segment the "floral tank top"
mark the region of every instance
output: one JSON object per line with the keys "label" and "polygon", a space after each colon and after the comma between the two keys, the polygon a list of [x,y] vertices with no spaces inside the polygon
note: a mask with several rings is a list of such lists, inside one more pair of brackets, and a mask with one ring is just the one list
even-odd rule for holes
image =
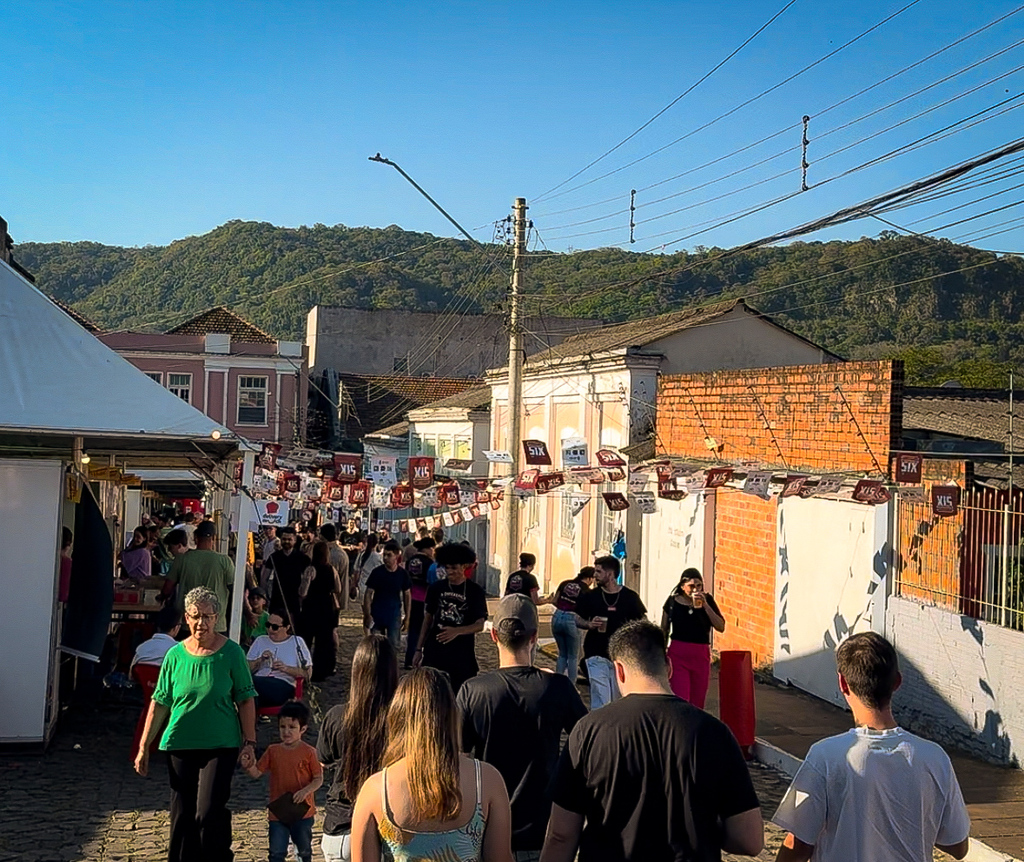
{"label": "floral tank top", "polygon": [[388,862],[461,862],[475,862],[481,858],[485,826],[482,802],[482,786],[480,760],[474,760],[476,779],[476,801],[473,815],[467,824],[457,829],[433,832],[418,832],[400,828],[394,822],[387,798],[386,769],[382,778],[382,808],[384,816],[378,828],[382,844],[382,858]]}

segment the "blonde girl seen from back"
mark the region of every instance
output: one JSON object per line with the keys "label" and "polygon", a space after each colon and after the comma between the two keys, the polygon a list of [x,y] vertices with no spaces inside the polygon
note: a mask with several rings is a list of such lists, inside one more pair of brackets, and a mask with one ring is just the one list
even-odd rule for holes
{"label": "blonde girl seen from back", "polygon": [[388,748],[384,758],[385,769],[369,777],[360,791],[352,818],[352,862],[411,862],[415,860],[444,860],[448,862],[512,862],[510,802],[501,776],[492,766],[461,755],[459,712],[446,674],[432,668],[420,668],[407,675],[400,683],[388,713]]}

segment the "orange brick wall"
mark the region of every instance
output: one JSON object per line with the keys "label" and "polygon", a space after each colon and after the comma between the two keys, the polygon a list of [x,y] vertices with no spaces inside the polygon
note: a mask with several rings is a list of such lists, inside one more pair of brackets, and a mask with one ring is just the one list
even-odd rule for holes
{"label": "orange brick wall", "polygon": [[959,597],[961,589],[961,553],[966,514],[962,505],[957,514],[952,516],[939,516],[932,512],[930,497],[932,485],[956,482],[962,488],[969,486],[969,465],[963,461],[925,458],[922,465],[922,479],[927,497],[925,503],[911,503],[901,499],[898,508],[898,529],[899,535],[896,590],[898,595],[959,612]]}
{"label": "orange brick wall", "polygon": [[659,380],[657,429],[661,453],[705,459],[712,457],[704,441],[708,435],[722,445],[718,455],[729,464],[747,460],[776,467],[810,470],[885,472],[888,468],[890,450],[899,448],[902,419],[903,368],[900,361],[874,361],[715,372],[681,376],[664,376]]}
{"label": "orange brick wall", "polygon": [[718,489],[716,498],[714,594],[727,624],[725,634],[715,635],[715,649],[720,650],[750,650],[755,666],[770,663],[773,651],[775,614],[774,607],[777,547],[777,505],[775,499],[767,501],[732,489]]}

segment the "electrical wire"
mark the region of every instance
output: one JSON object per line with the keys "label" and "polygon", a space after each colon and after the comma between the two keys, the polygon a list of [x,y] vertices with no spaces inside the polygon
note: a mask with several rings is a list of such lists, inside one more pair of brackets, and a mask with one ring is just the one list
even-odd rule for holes
{"label": "electrical wire", "polygon": [[621,147],[653,123],[682,99],[710,77],[749,44],[794,4],[797,0],[790,0],[765,23],[728,55],[683,92],[633,132],[614,146],[579,170],[571,176],[537,197],[535,201],[540,201],[552,192],[572,181]]}
{"label": "electrical wire", "polygon": [[669,143],[621,167],[568,189],[552,194],[553,189],[536,198],[534,202],[538,203],[546,197],[557,198],[590,185],[622,171],[651,157],[716,124],[726,118],[784,86],[839,53],[886,24],[917,4],[921,0],[912,1],[837,48],[793,74],[732,108],[704,124]]}

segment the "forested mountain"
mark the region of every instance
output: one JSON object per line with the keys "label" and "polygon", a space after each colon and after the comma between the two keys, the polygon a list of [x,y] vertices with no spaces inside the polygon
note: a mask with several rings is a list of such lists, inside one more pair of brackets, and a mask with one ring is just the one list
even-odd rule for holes
{"label": "forested mountain", "polygon": [[[719,249],[703,249],[671,255],[637,254],[613,248],[563,254],[531,251],[525,274],[525,312],[621,320],[647,316],[736,295],[813,341],[849,358],[904,357],[910,383],[933,384],[956,377],[966,385],[1006,386],[1006,369],[1024,361],[1024,260],[935,240],[891,234],[852,242],[800,243],[730,255]],[[470,243],[400,230],[315,226],[294,229],[234,220],[206,234],[177,241],[166,247],[124,248],[87,243],[18,244],[14,250],[19,262],[36,275],[38,287],[105,327],[164,330],[213,305],[227,305],[269,332],[282,338],[303,339],[307,311],[315,304],[475,312],[504,309],[511,250],[499,244],[481,250]]]}

